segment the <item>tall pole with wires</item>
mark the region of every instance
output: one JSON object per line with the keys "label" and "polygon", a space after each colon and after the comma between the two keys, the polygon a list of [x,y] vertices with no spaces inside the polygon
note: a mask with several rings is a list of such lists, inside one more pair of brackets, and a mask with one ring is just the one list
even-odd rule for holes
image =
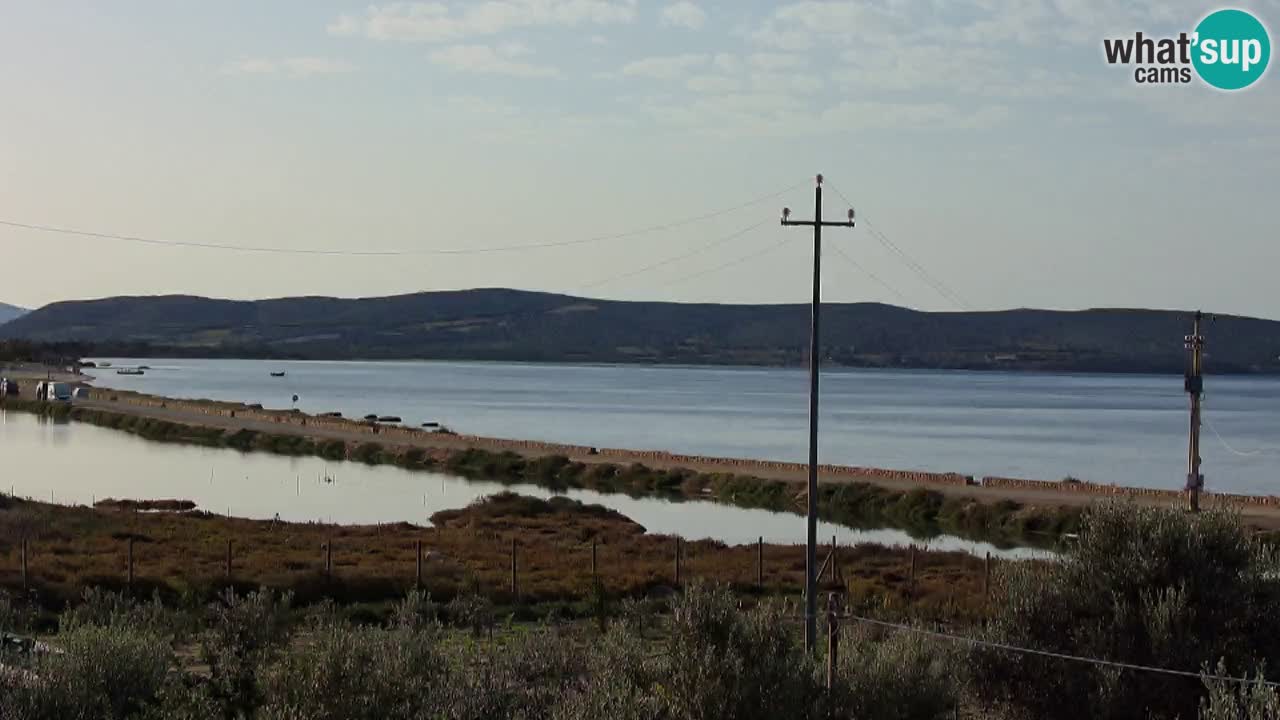
{"label": "tall pole with wires", "polygon": [[854,227],[854,211],[850,209],[845,222],[827,222],[822,219],[823,175],[816,176],[814,219],[810,221],[790,220],[790,208],[783,208],[782,226],[812,226],[814,233],[811,321],[809,357],[810,393],[809,398],[809,438],[808,455],[805,599],[805,649],[811,652],[816,648],[816,626],[817,604],[816,572],[818,461],[818,419],[819,397],[821,282],[821,228],[826,227]]}
{"label": "tall pole with wires", "polygon": [[1201,332],[1202,312],[1198,311],[1194,314],[1192,334],[1185,336],[1185,346],[1189,353],[1188,364],[1184,386],[1190,397],[1190,414],[1188,444],[1186,491],[1188,495],[1189,509],[1193,512],[1200,511],[1200,497],[1204,484],[1204,478],[1200,470],[1201,397],[1203,392],[1202,353],[1205,341]]}

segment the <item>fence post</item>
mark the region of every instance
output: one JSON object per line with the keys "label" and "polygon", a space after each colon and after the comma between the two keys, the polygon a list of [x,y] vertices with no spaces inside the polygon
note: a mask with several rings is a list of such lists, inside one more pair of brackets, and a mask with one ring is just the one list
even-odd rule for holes
{"label": "fence post", "polygon": [[510,588],[513,600],[518,600],[517,559],[517,542],[515,538],[511,539],[511,548],[510,552],[511,564],[510,570],[511,574],[510,581]]}
{"label": "fence post", "polygon": [[591,572],[593,588],[599,588],[597,556],[597,541],[593,539],[591,547]]}
{"label": "fence post", "polygon": [[330,537],[325,544],[325,574],[327,579],[332,579],[332,540]]}
{"label": "fence post", "polygon": [[909,598],[914,600],[917,562],[916,547],[913,543],[910,547],[910,559],[909,582]]}
{"label": "fence post", "polygon": [[985,556],[983,569],[984,573],[983,584],[984,600],[989,606],[990,598],[990,583],[991,555],[988,551]]}
{"label": "fence post", "polygon": [[674,569],[675,571],[675,584],[677,588],[681,585],[681,539],[678,535],[675,539]]}
{"label": "fence post", "polygon": [[134,554],[133,550],[134,544],[134,540],[132,536],[127,539],[127,589],[132,592],[134,581]]}
{"label": "fence post", "polygon": [[226,542],[225,561],[225,577],[229,584],[232,577],[233,566],[232,568],[232,540],[228,539]]}
{"label": "fence post", "polygon": [[422,541],[418,538],[415,542],[415,589],[420,589],[422,584]]}
{"label": "fence post", "polygon": [[837,602],[835,593],[830,593],[828,597],[827,615],[828,627],[828,642],[826,687],[829,692],[834,688],[836,671],[838,665],[839,621],[837,613]]}
{"label": "fence post", "polygon": [[763,537],[759,535],[757,543],[757,564],[756,583],[758,588],[763,588]]}
{"label": "fence post", "polygon": [[24,537],[21,542],[21,553],[20,551],[22,581],[24,593],[29,589],[28,568],[28,540]]}
{"label": "fence post", "polygon": [[838,553],[837,536],[833,534],[832,538],[831,555],[831,570],[830,579],[832,583],[838,582],[839,575],[838,570]]}

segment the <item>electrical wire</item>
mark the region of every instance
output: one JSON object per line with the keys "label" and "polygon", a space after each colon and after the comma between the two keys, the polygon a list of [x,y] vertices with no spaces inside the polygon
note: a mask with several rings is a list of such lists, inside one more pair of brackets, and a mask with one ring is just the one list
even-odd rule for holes
{"label": "electrical wire", "polygon": [[789,242],[790,238],[783,239],[746,255],[713,267],[661,283],[656,287],[666,287],[679,284],[721,271],[756,258],[780,247]]}
{"label": "electrical wire", "polygon": [[831,244],[830,247],[836,251],[837,255],[854,268],[871,279],[899,299],[904,305],[908,304],[906,297],[895,288],[855,260],[848,254],[837,244]]}
{"label": "electrical wire", "polygon": [[802,182],[733,206],[673,221],[657,224],[626,232],[568,240],[492,247],[373,251],[321,249],[317,248],[290,248],[275,246],[253,246],[161,239],[68,228],[0,219],[0,225],[27,230],[155,246],[179,247],[236,252],[294,255],[361,257],[380,257],[466,255],[509,252],[565,247],[630,238],[669,230],[715,218],[774,199],[801,186]]}
{"label": "electrical wire", "polygon": [[[973,310],[972,306],[961,296],[926,270],[922,265],[879,230],[863,214],[859,219],[875,239],[896,255],[927,284],[946,300],[965,310]],[[838,187],[830,186],[844,202],[853,208],[853,204],[849,199]]]}
{"label": "electrical wire", "polygon": [[1205,425],[1207,425],[1223,446],[1226,449],[1233,454],[1243,457],[1253,457],[1264,454],[1263,450],[1242,451],[1235,448],[1229,443],[1225,439],[1219,432],[1209,416],[1202,412],[1201,417]]}
{"label": "electrical wire", "polygon": [[766,219],[739,230],[729,235],[717,238],[706,244],[697,247],[687,252],[667,258],[643,267],[581,286],[581,290],[588,290],[620,280],[630,278],[702,253],[729,241],[743,236],[774,220]]}
{"label": "electrical wire", "polygon": [[1270,687],[1280,687],[1280,683],[1263,680],[1225,676],[1142,665],[1033,649],[978,639],[966,636],[956,635],[849,614],[841,617],[862,623],[900,631],[913,633],[935,638],[1019,654],[1032,655],[1092,665],[1196,679],[1236,683],[1248,685],[1260,684]]}

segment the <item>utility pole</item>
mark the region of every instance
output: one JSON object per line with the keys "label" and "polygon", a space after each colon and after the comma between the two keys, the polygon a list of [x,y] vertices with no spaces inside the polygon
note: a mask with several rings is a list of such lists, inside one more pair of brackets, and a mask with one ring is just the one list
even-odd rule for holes
{"label": "utility pole", "polygon": [[808,221],[790,220],[790,208],[784,208],[781,222],[783,226],[811,226],[814,230],[813,268],[809,362],[810,385],[809,406],[809,437],[807,499],[806,573],[805,582],[805,649],[811,653],[816,647],[816,625],[817,605],[816,590],[817,498],[819,377],[820,357],[819,337],[821,301],[821,228],[826,227],[854,227],[854,211],[849,209],[846,222],[827,222],[822,219],[822,191],[823,175],[816,176],[814,220]]}
{"label": "utility pole", "polygon": [[1190,511],[1196,512],[1200,511],[1200,495],[1204,485],[1204,477],[1200,471],[1200,462],[1201,397],[1203,392],[1203,374],[1202,353],[1205,341],[1201,332],[1202,312],[1197,311],[1194,315],[1192,334],[1185,336],[1185,346],[1189,353],[1189,361],[1184,386],[1190,397],[1190,411],[1186,487]]}

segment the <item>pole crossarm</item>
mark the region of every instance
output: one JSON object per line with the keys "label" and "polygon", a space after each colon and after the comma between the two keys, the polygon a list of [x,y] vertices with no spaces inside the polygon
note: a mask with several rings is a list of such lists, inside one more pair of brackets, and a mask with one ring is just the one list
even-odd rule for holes
{"label": "pole crossarm", "polygon": [[824,227],[855,227],[854,221],[830,221],[792,220],[784,219],[781,223],[782,226],[807,226],[811,227],[817,225]]}
{"label": "pole crossarm", "polygon": [[806,651],[816,651],[817,591],[817,562],[816,554],[818,502],[818,418],[819,396],[821,285],[821,232],[823,227],[854,227],[854,210],[849,208],[846,221],[824,221],[822,209],[823,175],[817,175],[816,179],[814,216],[812,220],[792,220],[790,208],[783,208],[781,225],[785,227],[813,227],[814,238],[810,346],[809,351],[810,390],[809,397],[809,440],[806,515],[805,640]]}

